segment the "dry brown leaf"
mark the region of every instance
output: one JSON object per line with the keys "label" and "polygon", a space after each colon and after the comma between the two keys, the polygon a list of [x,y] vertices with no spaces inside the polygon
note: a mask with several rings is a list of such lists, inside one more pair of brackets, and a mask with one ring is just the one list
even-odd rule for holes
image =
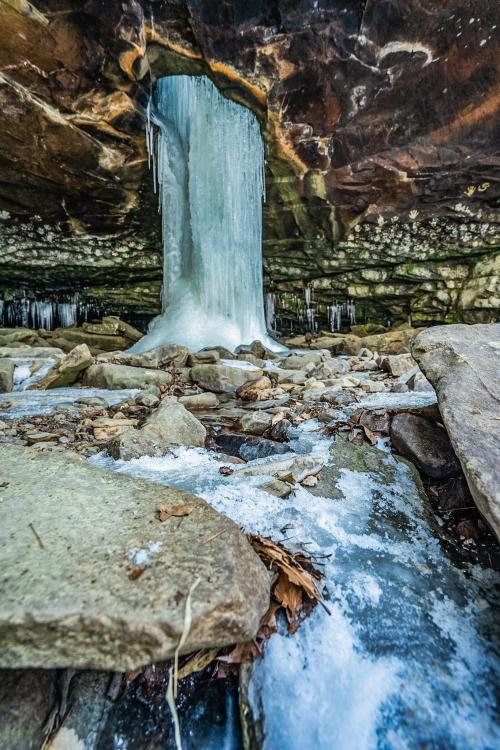
{"label": "dry brown leaf", "polygon": [[172,506],[162,505],[158,505],[155,512],[155,516],[159,521],[163,522],[170,517],[183,517],[191,514],[193,508],[186,505]]}
{"label": "dry brown leaf", "polygon": [[146,569],[146,567],[135,567],[137,568],[133,568],[131,572],[129,573],[128,578],[131,580],[136,580],[143,574]]}
{"label": "dry brown leaf", "polygon": [[285,573],[281,573],[273,592],[274,596],[286,610],[287,617],[289,624],[296,622],[302,609],[303,602],[302,593],[302,589],[298,586],[290,581],[288,577]]}
{"label": "dry brown leaf", "polygon": [[203,649],[193,654],[183,665],[178,672],[178,680],[183,679],[196,672],[201,671],[207,667],[217,656],[220,650],[216,648],[214,649]]}
{"label": "dry brown leaf", "polygon": [[376,445],[377,442],[379,437],[379,434],[373,431],[368,427],[365,425],[363,425],[363,429],[366,437],[368,439],[372,446]]}

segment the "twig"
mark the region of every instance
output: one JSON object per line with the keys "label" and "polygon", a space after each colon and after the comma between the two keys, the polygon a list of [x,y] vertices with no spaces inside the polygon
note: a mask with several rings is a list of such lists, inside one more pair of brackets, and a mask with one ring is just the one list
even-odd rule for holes
{"label": "twig", "polygon": [[45,547],[41,538],[34,528],[32,524],[33,523],[28,523],[28,526],[32,531],[40,548],[41,549],[45,549]]}
{"label": "twig", "polygon": [[226,529],[223,529],[220,531],[211,536],[202,542],[203,545],[208,543],[212,541],[227,531],[228,531],[227,527]]}

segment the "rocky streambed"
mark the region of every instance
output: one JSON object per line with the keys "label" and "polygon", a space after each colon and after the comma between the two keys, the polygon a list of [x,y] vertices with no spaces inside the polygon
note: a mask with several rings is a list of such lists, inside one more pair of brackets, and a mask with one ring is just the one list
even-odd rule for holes
{"label": "rocky streambed", "polygon": [[[183,747],[345,748],[494,747],[500,738],[495,719],[495,677],[499,664],[495,641],[497,575],[493,569],[496,541],[471,498],[469,487],[443,425],[434,390],[410,355],[408,335],[394,332],[374,350],[339,335],[291,342],[303,348],[273,355],[257,342],[236,355],[218,348],[194,353],[173,345],[135,356],[115,349],[105,353],[81,349],[52,354],[51,367],[40,368],[37,382],[49,390],[18,390],[37,373],[18,372],[16,390],[0,396],[4,484],[0,492],[14,528],[5,527],[11,550],[2,564],[5,574],[2,630],[6,635],[2,666],[45,666],[46,671],[7,672],[2,724],[6,747],[33,747],[49,731],[49,747],[122,748],[175,747],[173,723],[165,698],[169,662],[144,669],[142,663],[166,659],[173,651],[131,633],[130,622],[143,619],[179,640],[189,584],[201,564],[205,582],[193,594],[194,632],[205,632],[183,650],[213,650],[197,672],[184,677],[178,701]],[[239,709],[233,669],[223,646],[247,638],[230,625],[222,632],[209,601],[207,579],[231,568],[238,527],[283,543],[290,551],[310,553],[323,573],[324,607],[317,607],[292,635],[281,616],[260,658],[240,669]],[[216,586],[221,603],[237,621],[246,602],[245,627],[255,631],[260,589],[258,557],[254,573],[239,553],[241,572],[230,575],[235,594],[220,580]],[[164,508],[191,505],[220,513],[208,529],[203,515],[171,518],[158,524],[156,492],[184,493],[184,500],[166,499]],[[58,553],[52,561],[53,596],[34,602],[38,558],[57,544]],[[63,595],[79,615],[51,641]],[[39,707],[25,729],[18,713],[21,699]],[[119,678],[93,671],[55,673],[54,667],[98,668],[121,672]],[[170,598],[171,626],[154,611]],[[182,529],[191,568],[179,565],[183,545],[176,529]],[[89,594],[86,565],[101,565]],[[30,352],[17,346],[13,376]],[[79,658],[71,663],[73,648],[67,633],[80,638]],[[39,648],[36,629],[52,621]],[[157,587],[166,570],[170,575],[168,592]],[[119,628],[112,612],[119,601],[123,610]],[[23,639],[12,623],[24,622]],[[15,549],[30,550],[26,563]],[[46,722],[55,705],[58,721]],[[49,388],[63,378],[73,383]],[[92,531],[102,525],[100,541]]]}

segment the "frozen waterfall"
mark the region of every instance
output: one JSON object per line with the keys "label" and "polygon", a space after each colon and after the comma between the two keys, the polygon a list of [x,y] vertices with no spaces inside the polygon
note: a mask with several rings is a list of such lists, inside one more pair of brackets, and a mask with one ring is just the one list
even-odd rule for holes
{"label": "frozen waterfall", "polygon": [[160,78],[148,110],[147,142],[162,214],[164,255],[163,313],[152,321],[148,334],[132,348],[136,351],[144,351],[160,344],[175,342],[194,350],[213,345],[223,345],[230,349],[257,339],[274,349],[282,348],[267,335],[264,312],[262,274],[262,203],[264,188],[264,150],[258,122],[249,110],[223,97],[208,78],[182,75]]}

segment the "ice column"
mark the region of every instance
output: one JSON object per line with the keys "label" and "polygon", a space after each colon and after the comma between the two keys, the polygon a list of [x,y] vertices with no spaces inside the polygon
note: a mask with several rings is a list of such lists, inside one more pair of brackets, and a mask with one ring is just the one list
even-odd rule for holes
{"label": "ice column", "polygon": [[280,348],[266,333],[262,284],[262,204],[264,185],[264,150],[258,122],[249,110],[223,97],[207,77],[171,76],[157,81],[154,99],[148,109],[147,143],[162,214],[164,257],[164,312],[152,322],[148,335],[134,346],[134,351],[144,351],[160,344],[173,342],[185,345],[194,350],[213,345],[223,345],[231,349],[258,339],[273,349]]}

